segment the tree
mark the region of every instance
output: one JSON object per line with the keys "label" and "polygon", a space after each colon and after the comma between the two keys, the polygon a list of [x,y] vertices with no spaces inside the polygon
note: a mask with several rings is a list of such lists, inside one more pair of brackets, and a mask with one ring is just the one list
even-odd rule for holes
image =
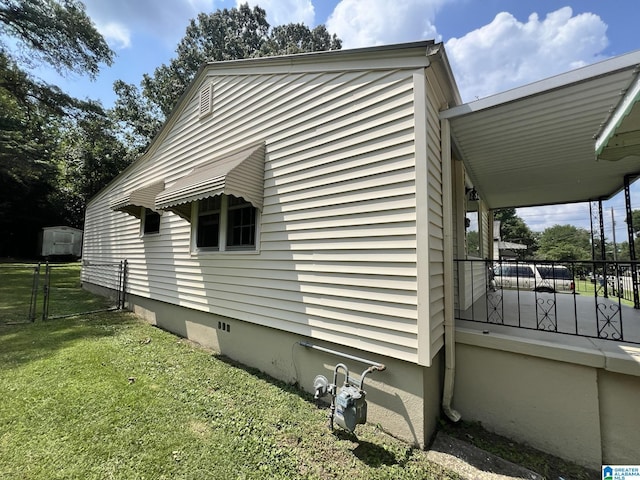
{"label": "tree", "polygon": [[635,238],[640,240],[640,210],[633,210],[631,216],[632,228]]}
{"label": "tree", "polygon": [[32,66],[38,62],[46,62],[62,73],[68,72],[83,73],[95,76],[101,63],[111,64],[113,54],[86,14],[83,5],[75,0],[0,0],[0,34],[12,37],[19,49],[17,53],[9,50],[4,43],[0,44],[0,229],[4,234],[0,240],[0,255],[34,255],[38,231],[44,226],[59,222],[65,215],[52,201],[58,185],[59,167],[52,153],[57,149],[61,129],[67,118],[76,118],[86,113],[100,115],[103,108],[92,102],[79,101],[67,95],[58,88],[35,79],[25,71],[22,65]]}
{"label": "tree", "polygon": [[303,24],[288,24],[274,27],[269,38],[262,46],[260,52],[262,56],[276,55],[284,53],[294,54],[297,53],[341,49],[341,41],[335,34],[331,35],[324,25],[320,25],[311,30]]}
{"label": "tree", "polygon": [[534,233],[531,231],[522,218],[517,215],[515,208],[499,209],[494,211],[494,220],[500,221],[500,237],[502,241],[518,243],[526,245],[527,249],[525,255],[531,256],[536,250],[536,239]]}
{"label": "tree", "polygon": [[543,231],[539,239],[538,245],[537,258],[547,260],[564,261],[587,260],[591,259],[590,235],[587,230],[570,225],[555,225],[552,227],[548,228]]}
{"label": "tree", "polygon": [[58,107],[48,95],[42,100],[40,85],[33,81],[13,62],[0,51],[0,231],[4,232],[0,242],[0,255],[14,254],[14,246],[22,256],[34,249],[38,230],[43,226],[43,222],[57,218],[53,209],[49,208],[47,199],[55,187],[56,171],[55,165],[50,161],[49,152],[55,148],[56,143],[59,112]]}
{"label": "tree", "polygon": [[477,230],[467,231],[466,237],[467,245],[467,254],[474,256],[479,256],[480,252],[480,243],[479,234]]}
{"label": "tree", "polygon": [[185,35],[179,43],[176,50],[177,56],[166,65],[159,66],[154,72],[153,76],[145,74],[142,81],[143,95],[159,108],[164,116],[168,115],[203,63],[210,61],[232,60],[252,57],[258,54],[262,45],[267,39],[269,27],[264,10],[257,6],[252,9],[246,4],[236,8],[219,10],[209,15],[202,13],[198,15],[196,19],[192,19],[187,27]]}
{"label": "tree", "polygon": [[135,85],[129,84],[121,80],[114,82],[114,90],[118,96],[111,112],[114,120],[120,125],[121,135],[129,146],[133,155],[142,153],[161,127],[163,115],[159,108],[141,94]]}
{"label": "tree", "polygon": [[323,25],[311,29],[301,24],[292,24],[276,27],[271,30],[266,18],[266,11],[257,6],[251,9],[246,3],[236,8],[218,10],[210,14],[202,13],[190,21],[184,36],[178,44],[175,57],[168,64],[159,66],[152,75],[145,74],[141,82],[141,91],[134,85],[119,81],[113,85],[118,96],[114,111],[135,143],[143,148],[149,143],[199,70],[204,63],[292,53],[340,49],[341,41],[334,35],[330,35]]}
{"label": "tree", "polygon": [[33,65],[35,60],[47,63],[59,72],[87,73],[94,79],[99,70],[100,63],[112,64],[114,54],[87,15],[83,4],[76,0],[0,0],[0,33],[15,39],[21,51],[19,58],[28,65]]}
{"label": "tree", "polygon": [[64,215],[64,223],[77,228],[83,228],[86,201],[92,197],[130,163],[131,159],[126,148],[118,137],[117,125],[112,119],[100,114],[88,112],[81,118],[67,124],[60,130],[60,140],[53,156],[58,166],[57,179],[58,187],[51,197],[51,201],[60,208]]}

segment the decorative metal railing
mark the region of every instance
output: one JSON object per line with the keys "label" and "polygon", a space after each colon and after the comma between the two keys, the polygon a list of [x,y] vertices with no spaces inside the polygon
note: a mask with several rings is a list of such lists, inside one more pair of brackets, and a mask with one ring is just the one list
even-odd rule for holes
{"label": "decorative metal railing", "polygon": [[638,297],[640,282],[640,265],[636,262],[576,261],[571,262],[527,261],[455,260],[456,319],[595,338],[640,344],[640,303]]}

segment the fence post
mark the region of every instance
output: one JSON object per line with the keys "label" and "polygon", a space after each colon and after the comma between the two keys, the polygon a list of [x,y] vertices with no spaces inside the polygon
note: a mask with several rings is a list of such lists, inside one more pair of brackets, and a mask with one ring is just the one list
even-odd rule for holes
{"label": "fence post", "polygon": [[126,283],[128,267],[128,262],[126,259],[123,261],[122,276],[122,281],[121,285],[122,287],[121,300],[121,304],[120,309],[124,309],[125,307],[125,301]]}
{"label": "fence post", "polygon": [[49,300],[50,280],[50,266],[47,261],[45,268],[45,280],[43,288],[43,304],[42,321],[46,321],[48,317]]}
{"label": "fence post", "polygon": [[34,268],[33,276],[31,297],[30,302],[29,317],[29,321],[35,322],[36,313],[37,307],[37,299],[39,286],[40,264],[39,262]]}

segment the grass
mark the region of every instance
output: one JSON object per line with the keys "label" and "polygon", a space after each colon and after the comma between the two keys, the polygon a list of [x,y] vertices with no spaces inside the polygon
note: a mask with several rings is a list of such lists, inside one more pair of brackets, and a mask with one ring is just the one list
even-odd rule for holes
{"label": "grass", "polygon": [[80,269],[82,264],[78,263],[60,264],[51,266],[50,275],[50,280],[49,307],[48,312],[50,317],[69,315],[109,308],[114,306],[114,299],[97,296],[90,293],[81,288]]}
{"label": "grass", "polygon": [[[81,264],[76,262],[69,264],[51,264],[49,296],[49,317],[76,314],[84,312],[105,309],[112,306],[113,301],[90,293],[81,288],[80,272]],[[0,323],[20,323],[29,321],[30,299],[34,281],[34,270],[37,264],[0,264]],[[42,318],[45,278],[45,264],[41,264],[36,300],[35,317],[38,320]]]}
{"label": "grass", "polygon": [[[595,293],[596,284],[591,282],[588,280],[575,280],[575,292],[578,294],[593,297]],[[612,301],[616,302],[620,299],[621,304],[630,307],[634,307],[633,301],[625,298],[620,298],[616,296],[612,295],[612,291],[609,291],[609,297]],[[598,293],[599,297],[605,295],[601,289]],[[632,296],[631,292],[626,292],[626,295],[630,295]]]}
{"label": "grass", "polygon": [[327,430],[327,407],[317,408],[308,396],[291,387],[241,367],[202,348],[142,322],[126,312],[97,313],[87,317],[0,327],[0,383],[4,390],[0,406],[0,478],[7,479],[166,479],[297,478],[412,479],[419,478],[456,479],[455,475],[426,460],[425,453],[387,435],[370,425],[358,427],[358,437]]}
{"label": "grass", "polygon": [[455,424],[450,422],[442,421],[440,427],[443,431],[451,436],[467,442],[507,460],[529,469],[551,480],[563,479],[568,480],[597,480],[601,478],[601,473],[575,464],[549,454],[543,453],[529,446],[514,442],[509,439],[488,431],[482,427],[481,423],[462,421]]}
{"label": "grass", "polygon": [[32,289],[34,265],[22,264],[0,264],[0,321],[5,323],[14,322],[25,322],[29,321],[29,312],[30,298]]}

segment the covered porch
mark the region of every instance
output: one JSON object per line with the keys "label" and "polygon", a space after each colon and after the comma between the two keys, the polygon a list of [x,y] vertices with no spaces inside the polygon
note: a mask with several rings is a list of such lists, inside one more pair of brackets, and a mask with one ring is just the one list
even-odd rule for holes
{"label": "covered porch", "polygon": [[[634,52],[494,96],[441,111],[442,132],[450,132],[453,211],[451,260],[455,349],[455,385],[452,405],[464,418],[482,422],[486,428],[596,469],[604,463],[623,464],[637,462],[637,446],[640,442],[640,421],[636,401],[640,392],[640,314],[638,294],[638,261],[633,257],[623,268],[606,260],[604,252],[595,250],[583,269],[572,268],[578,292],[553,293],[491,285],[491,269],[498,260],[493,253],[493,211],[497,209],[589,202],[598,216],[592,224],[592,245],[604,245],[601,203],[624,190],[631,252],[635,252],[631,221],[631,185],[640,173],[640,52]],[[467,236],[468,212],[477,212],[478,238],[471,250]],[[621,295],[623,281],[636,288],[630,300]],[[602,285],[583,272],[604,278]]]}
{"label": "covered porch", "polygon": [[[639,342],[638,336],[630,334],[640,323],[640,316],[626,302],[617,305],[606,290],[598,295],[544,298],[531,292],[491,292],[484,278],[494,259],[493,210],[500,209],[586,202],[592,204],[592,244],[603,248],[593,248],[593,259],[600,262],[592,268],[605,277],[616,275],[615,266],[606,260],[604,253],[605,238],[602,226],[602,202],[621,192],[625,193],[626,219],[631,261],[627,263],[629,289],[625,292],[635,309],[640,309],[638,263],[635,254],[631,209],[631,186],[640,173],[640,50],[483,99],[444,110],[440,115],[445,130],[450,131],[454,197],[454,287],[458,319],[494,322],[499,308],[501,321],[524,329],[536,324],[536,329],[583,336],[588,323],[596,337]],[[470,207],[478,211],[479,251],[470,252],[467,243],[467,217]],[[598,327],[598,318],[624,315],[628,334],[623,336]],[[525,305],[541,309],[543,304],[552,305],[549,310],[554,316],[553,326],[535,319],[540,315]],[[489,262],[481,272],[474,270],[476,259]],[[563,324],[572,324],[573,328],[563,328]]]}

